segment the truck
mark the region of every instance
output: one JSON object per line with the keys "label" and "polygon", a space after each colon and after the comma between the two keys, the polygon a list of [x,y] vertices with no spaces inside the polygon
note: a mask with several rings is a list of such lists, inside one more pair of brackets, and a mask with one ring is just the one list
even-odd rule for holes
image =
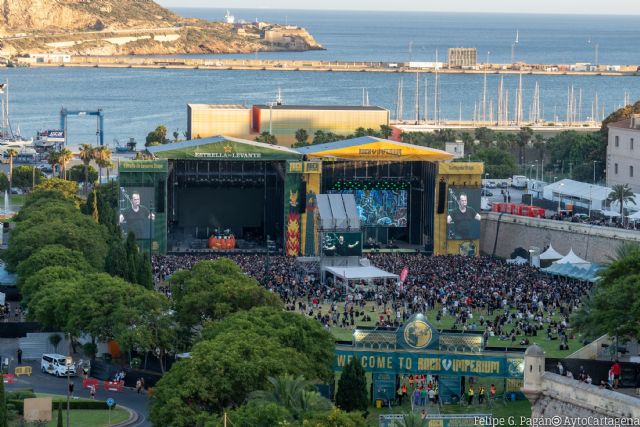
{"label": "truck", "polygon": [[522,189],[526,188],[527,184],[527,180],[526,176],[518,175],[514,175],[512,178],[511,186],[514,188]]}

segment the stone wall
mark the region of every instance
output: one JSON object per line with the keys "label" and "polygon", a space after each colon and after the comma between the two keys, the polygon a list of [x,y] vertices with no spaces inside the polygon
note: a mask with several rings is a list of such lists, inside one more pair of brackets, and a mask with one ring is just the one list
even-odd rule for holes
{"label": "stone wall", "polygon": [[608,262],[618,246],[625,241],[631,241],[640,242],[640,232],[607,227],[561,221],[550,220],[490,212],[483,215],[481,230],[481,249],[484,253],[501,257],[508,258],[516,248],[521,247],[528,250],[530,246],[538,246],[541,250],[550,244],[560,253],[565,254],[571,249],[579,256],[591,262]]}
{"label": "stone wall", "polygon": [[596,417],[615,418],[631,418],[640,419],[640,399],[617,392],[604,389],[546,371],[542,376],[542,390],[536,398],[532,399],[532,417],[537,418],[541,417],[551,418],[556,416],[574,418]]}

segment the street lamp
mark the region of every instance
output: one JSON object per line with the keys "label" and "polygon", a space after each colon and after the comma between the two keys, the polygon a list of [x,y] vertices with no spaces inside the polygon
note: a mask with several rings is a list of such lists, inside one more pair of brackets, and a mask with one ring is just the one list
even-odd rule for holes
{"label": "street lamp", "polygon": [[484,188],[485,195],[486,195],[487,181],[489,174],[487,173],[485,173],[485,181],[483,186]]}
{"label": "street lamp", "polygon": [[68,352],[69,356],[66,357],[65,360],[67,379],[67,406],[66,423],[67,427],[71,426],[70,425],[70,400],[71,390],[70,371],[70,367],[73,362],[71,354],[71,337],[69,332],[68,335],[68,347],[69,345]]}
{"label": "street lamp", "polygon": [[536,181],[538,181],[538,164],[539,162],[536,158],[535,162],[536,172]]}
{"label": "street lamp", "polygon": [[564,185],[564,183],[560,183],[559,185],[558,192],[558,198],[559,196],[558,203],[558,213],[560,216],[561,204],[561,190]]}
{"label": "street lamp", "polygon": [[596,184],[596,164],[600,162],[596,160],[594,160],[593,163],[593,184]]}
{"label": "street lamp", "polygon": [[589,208],[588,213],[589,219],[591,218],[592,202],[592,185],[590,185],[589,188],[590,188],[589,197]]}

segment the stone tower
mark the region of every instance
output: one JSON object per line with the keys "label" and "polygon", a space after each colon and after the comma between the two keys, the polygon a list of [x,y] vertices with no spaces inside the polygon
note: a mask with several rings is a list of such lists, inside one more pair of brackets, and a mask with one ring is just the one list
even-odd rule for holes
{"label": "stone tower", "polygon": [[535,344],[527,348],[524,359],[524,383],[522,391],[532,404],[539,398],[543,390],[542,381],[545,370],[545,354],[542,348]]}

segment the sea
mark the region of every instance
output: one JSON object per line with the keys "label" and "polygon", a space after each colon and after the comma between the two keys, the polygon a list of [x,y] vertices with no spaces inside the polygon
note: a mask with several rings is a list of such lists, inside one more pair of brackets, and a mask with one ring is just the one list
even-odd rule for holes
{"label": "sea", "polygon": [[[397,106],[399,80],[403,86],[403,119],[414,119],[416,115],[416,75],[401,73],[349,73],[325,72],[132,69],[36,68],[8,68],[0,71],[0,79],[9,79],[11,127],[25,136],[33,136],[37,130],[60,128],[59,110],[63,107],[72,110],[103,110],[105,118],[105,142],[111,145],[117,140],[124,142],[132,137],[143,143],[147,133],[162,124],[172,133],[186,131],[186,104],[191,103],[240,103],[248,105],[273,101],[280,90],[286,104],[362,105],[363,101],[390,109],[394,118]],[[256,53],[241,55],[196,55],[200,57],[267,58],[405,62],[410,61],[446,61],[448,47],[476,47],[479,62],[510,63],[512,58],[529,63],[561,63],[640,64],[640,50],[635,48],[640,40],[640,16],[480,14],[412,12],[315,11],[256,9],[231,10],[237,20],[274,22],[305,27],[327,50],[304,52]],[[541,115],[548,121],[564,120],[567,114],[568,92],[572,90],[577,119],[601,118],[627,101],[640,99],[640,76],[611,77],[603,76],[557,76],[523,75],[523,107],[525,119],[529,116],[536,83],[540,89]],[[471,119],[483,96],[483,75],[454,75],[440,74],[439,117],[443,119]],[[69,117],[68,138],[72,147],[84,143],[97,144],[95,117]],[[419,75],[418,116],[432,119],[434,112],[434,74]],[[179,15],[221,21],[227,9],[174,8]],[[496,112],[499,75],[487,75],[487,117],[490,102]],[[514,109],[519,76],[504,76],[504,88],[509,91],[509,109]]]}

